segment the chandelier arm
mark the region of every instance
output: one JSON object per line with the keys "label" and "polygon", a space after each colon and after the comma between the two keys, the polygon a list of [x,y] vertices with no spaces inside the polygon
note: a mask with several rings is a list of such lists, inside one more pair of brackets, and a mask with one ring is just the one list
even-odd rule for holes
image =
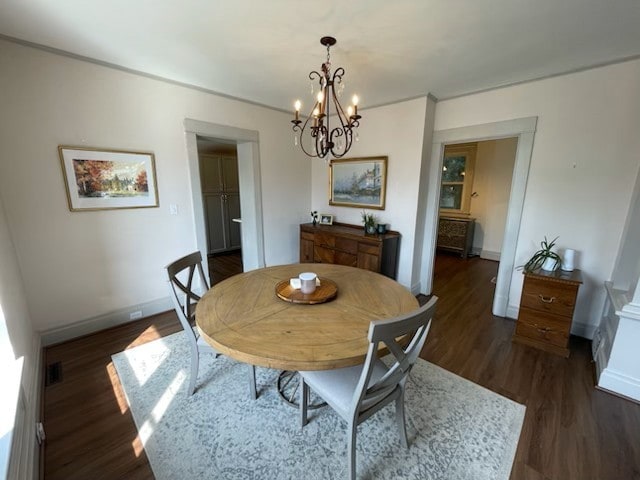
{"label": "chandelier arm", "polygon": [[312,81],[317,77],[320,83],[323,76],[322,74],[314,70],[309,73],[309,79]]}
{"label": "chandelier arm", "polygon": [[300,146],[304,153],[308,156],[314,158],[320,157],[316,154],[308,152],[305,148],[303,139],[304,139],[305,132],[309,132],[307,126],[310,130],[309,136],[313,138],[317,136],[317,132],[315,132],[313,126],[308,125],[313,116],[313,111],[318,105],[317,101],[312,108],[311,113],[307,116],[305,121],[302,123],[302,127],[300,127],[299,123],[294,125],[292,128],[295,131],[299,132],[300,142]]}
{"label": "chandelier arm", "polygon": [[[332,144],[334,137],[339,138],[344,136],[344,147],[340,149],[334,148],[332,147],[337,147],[337,142],[332,145],[331,152],[334,157],[339,158],[343,156],[351,147],[353,138],[352,133],[352,125],[348,116],[345,112],[340,102],[334,89],[332,88],[331,96],[336,108],[336,112],[335,116],[339,119],[340,125],[331,130],[331,134]],[[341,79],[345,69],[340,68],[335,71],[333,77],[333,81],[335,85],[336,79]]]}
{"label": "chandelier arm", "polygon": [[341,83],[343,75],[345,75],[345,71],[343,67],[338,67],[334,72],[333,77],[332,79],[334,83],[337,81],[337,83]]}

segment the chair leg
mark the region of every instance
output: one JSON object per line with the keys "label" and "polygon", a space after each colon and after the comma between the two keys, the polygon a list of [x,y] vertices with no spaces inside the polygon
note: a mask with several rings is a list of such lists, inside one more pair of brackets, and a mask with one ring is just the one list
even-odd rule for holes
{"label": "chair leg", "polygon": [[305,426],[308,422],[307,415],[307,411],[308,403],[307,405],[309,394],[309,388],[302,376],[298,374],[299,378],[300,386],[300,408],[301,428]]}
{"label": "chair leg", "polygon": [[401,389],[401,393],[396,399],[396,420],[401,438],[401,442],[405,448],[409,448],[407,436],[405,416],[404,399],[404,389]]}
{"label": "chair leg", "polygon": [[257,397],[256,383],[256,379],[255,366],[253,365],[249,365],[250,373],[250,395],[251,399],[255,400]]}
{"label": "chair leg", "polygon": [[191,363],[190,380],[188,390],[188,396],[193,395],[194,392],[198,374],[199,362],[199,352],[196,344],[193,341],[191,344]]}
{"label": "chair leg", "polygon": [[354,418],[349,423],[348,429],[351,431],[348,434],[348,456],[349,480],[356,480],[356,442],[357,424]]}

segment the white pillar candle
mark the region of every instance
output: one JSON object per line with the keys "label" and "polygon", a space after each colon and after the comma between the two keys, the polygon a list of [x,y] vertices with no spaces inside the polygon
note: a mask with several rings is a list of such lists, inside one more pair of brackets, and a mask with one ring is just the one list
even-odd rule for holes
{"label": "white pillar candle", "polygon": [[575,255],[575,250],[571,249],[566,249],[564,253],[561,268],[564,271],[574,271]]}

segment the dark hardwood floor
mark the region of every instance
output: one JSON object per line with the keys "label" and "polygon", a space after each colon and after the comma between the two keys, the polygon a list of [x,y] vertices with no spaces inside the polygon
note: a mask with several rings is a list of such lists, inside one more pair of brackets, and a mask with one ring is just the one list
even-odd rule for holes
{"label": "dark hardwood floor", "polygon": [[510,341],[516,324],[513,320],[492,316],[491,309],[495,285],[490,281],[497,273],[498,263],[477,258],[463,260],[454,255],[437,255],[433,293],[440,297],[436,317],[423,354],[424,358],[493,391],[526,405],[527,409],[511,479],[516,480],[560,479],[626,479],[640,479],[640,405],[595,389],[594,367],[591,361],[590,342],[578,337],[570,337],[571,356],[567,359]]}
{"label": "dark hardwood floor", "polygon": [[[579,338],[571,339],[571,356],[566,359],[510,342],[515,324],[512,320],[495,317],[490,313],[494,286],[490,281],[497,273],[497,263],[476,258],[465,260],[447,255],[437,257],[434,293],[440,297],[437,313],[423,353],[424,358],[470,380],[528,406],[511,480],[565,479],[640,479],[640,406],[595,389],[589,342]],[[111,362],[111,354],[180,330],[175,314],[169,312],[45,349],[46,363],[62,362],[63,382],[44,388],[44,419],[47,436],[44,464],[45,478],[50,479],[149,479],[153,476]],[[215,257],[230,262],[238,259]]]}
{"label": "dark hardwood floor", "polygon": [[222,253],[213,255],[208,255],[209,273],[209,278],[212,285],[213,285],[231,276],[243,272],[242,255],[240,250],[234,250],[236,251]]}

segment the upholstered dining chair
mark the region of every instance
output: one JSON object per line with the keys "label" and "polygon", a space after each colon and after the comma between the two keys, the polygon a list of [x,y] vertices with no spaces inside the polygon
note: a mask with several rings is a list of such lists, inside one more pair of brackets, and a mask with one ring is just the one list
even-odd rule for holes
{"label": "upholstered dining chair", "polygon": [[[201,288],[206,292],[209,288],[202,265],[202,257],[200,252],[196,251],[173,262],[165,267],[168,275],[171,297],[179,320],[184,330],[190,346],[191,356],[191,366],[189,387],[187,393],[191,396],[194,392],[197,379],[199,364],[199,353],[204,352],[213,353],[216,357],[220,354],[202,338],[198,329],[195,325],[195,308],[200,296],[195,292],[196,284],[200,283]],[[249,364],[250,372],[250,392],[251,398],[256,399],[255,366]]]}
{"label": "upholstered dining chair", "polygon": [[[395,401],[396,421],[402,443],[408,449],[408,444],[405,421],[404,397],[407,378],[424,345],[436,307],[437,297],[434,296],[423,306],[413,312],[392,319],[371,321],[368,334],[369,346],[364,364],[340,369],[319,371],[301,371],[300,410],[302,428],[307,424],[307,405],[310,388],[327,402],[348,424],[348,457],[349,479],[354,480],[356,475],[356,436],[357,426],[389,403]],[[393,357],[393,362],[389,367],[379,359],[377,354],[380,342],[385,345]],[[407,335],[412,337],[405,348],[396,340]]]}

